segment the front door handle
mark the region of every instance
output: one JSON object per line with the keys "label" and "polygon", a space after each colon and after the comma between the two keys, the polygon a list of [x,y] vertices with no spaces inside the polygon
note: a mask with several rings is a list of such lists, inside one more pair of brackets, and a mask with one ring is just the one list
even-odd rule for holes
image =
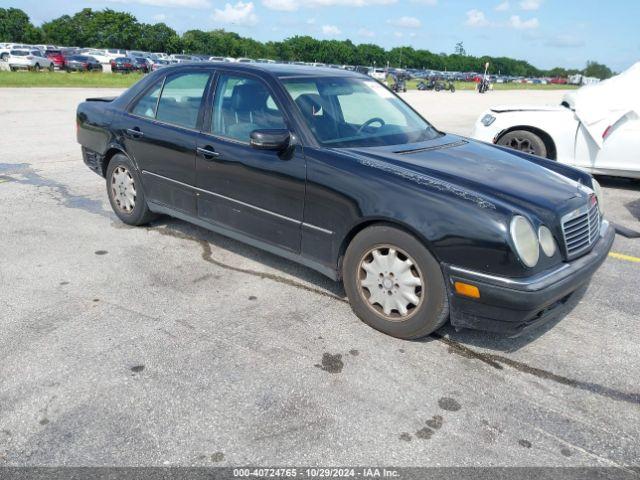
{"label": "front door handle", "polygon": [[215,151],[212,146],[207,146],[203,147],[197,147],[197,153],[199,154],[206,159],[212,159],[220,156],[220,153]]}
{"label": "front door handle", "polygon": [[138,127],[134,127],[134,128],[127,129],[127,131],[131,136],[135,138],[144,136],[144,134]]}

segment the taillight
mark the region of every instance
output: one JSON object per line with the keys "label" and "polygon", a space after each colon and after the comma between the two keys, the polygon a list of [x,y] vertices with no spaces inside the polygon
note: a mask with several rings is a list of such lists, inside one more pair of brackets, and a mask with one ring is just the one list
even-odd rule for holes
{"label": "taillight", "polygon": [[29,60],[31,60],[35,58],[32,56],[29,56],[25,57]]}

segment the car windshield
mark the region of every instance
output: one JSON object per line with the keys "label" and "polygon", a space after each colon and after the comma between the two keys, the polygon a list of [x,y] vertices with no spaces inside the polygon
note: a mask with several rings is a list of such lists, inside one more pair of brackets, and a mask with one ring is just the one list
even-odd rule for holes
{"label": "car windshield", "polygon": [[376,81],[358,78],[342,78],[320,77],[318,78],[296,78],[283,80],[285,87],[301,111],[308,126],[322,145],[330,147],[369,147],[404,144],[425,141],[438,137],[440,133],[385,87]]}

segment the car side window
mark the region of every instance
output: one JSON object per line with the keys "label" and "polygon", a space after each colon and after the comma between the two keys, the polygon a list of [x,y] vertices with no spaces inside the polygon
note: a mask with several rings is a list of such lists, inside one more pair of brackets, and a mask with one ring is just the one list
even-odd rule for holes
{"label": "car side window", "polygon": [[131,111],[133,114],[153,119],[156,115],[156,109],[158,101],[162,88],[163,82],[161,80],[142,97],[138,101]]}
{"label": "car side window", "polygon": [[156,117],[157,120],[193,129],[196,128],[198,115],[201,103],[210,75],[208,72],[195,72],[191,73],[187,73],[166,79],[157,108]]}
{"label": "car side window", "polygon": [[251,132],[257,129],[285,129],[286,125],[282,114],[278,108],[267,87],[262,81],[256,79],[238,76],[226,75],[221,75],[218,82],[214,101],[211,130],[214,134],[249,143]]}

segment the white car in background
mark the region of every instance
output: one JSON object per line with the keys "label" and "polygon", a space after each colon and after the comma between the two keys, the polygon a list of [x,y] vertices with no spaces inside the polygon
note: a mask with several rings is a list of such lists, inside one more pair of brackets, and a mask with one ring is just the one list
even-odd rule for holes
{"label": "white car in background", "polygon": [[371,69],[370,69],[368,74],[373,78],[379,81],[385,82],[384,81],[386,80],[387,76],[387,71],[383,68],[373,68]]}
{"label": "white car in background", "polygon": [[230,57],[212,56],[213,57],[209,57],[208,61],[217,62],[224,62],[228,63],[235,62],[235,59]]}
{"label": "white car in background", "polygon": [[590,173],[635,178],[640,178],[640,61],[625,72],[608,80],[581,88],[565,95],[560,106],[533,106],[521,105],[493,107],[481,115],[475,124],[471,138],[519,150],[584,169]]}
{"label": "white car in background", "polygon": [[32,49],[32,46],[23,44],[6,43],[4,44],[0,44],[0,60],[6,61],[8,59],[11,50],[28,50]]}
{"label": "white car in background", "polygon": [[83,49],[81,54],[86,56],[90,56],[96,59],[99,63],[103,64],[107,64],[111,62],[111,57],[106,54],[104,50],[94,49]]}
{"label": "white car in background", "polygon": [[15,49],[10,51],[8,56],[7,61],[11,70],[25,69],[38,71],[45,68],[54,71],[54,62],[48,58],[44,57],[44,54],[38,50],[21,50]]}
{"label": "white car in background", "polygon": [[127,57],[126,50],[122,49],[104,49],[103,51],[105,56],[109,58],[109,61],[121,57]]}

